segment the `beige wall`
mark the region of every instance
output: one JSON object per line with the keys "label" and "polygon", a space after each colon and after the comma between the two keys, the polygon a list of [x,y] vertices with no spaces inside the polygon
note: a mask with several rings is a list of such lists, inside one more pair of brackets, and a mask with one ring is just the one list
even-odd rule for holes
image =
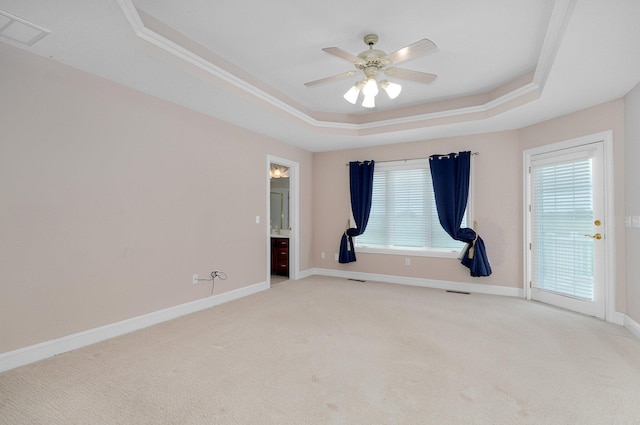
{"label": "beige wall", "polygon": [[[229,280],[216,282],[215,294],[266,281],[266,167],[267,153],[301,163],[300,269],[310,268],[312,154],[216,120],[0,43],[2,95],[0,105],[0,353],[210,296],[210,285],[191,285],[191,274],[207,275],[215,268],[226,272]],[[261,224],[256,224],[256,216],[262,216]]]}
{"label": "beige wall", "polygon": [[584,110],[521,129],[519,133],[520,142],[523,150],[556,142],[573,139],[583,136],[611,130],[613,131],[614,157],[614,208],[616,236],[616,262],[614,266],[616,271],[616,310],[622,312],[626,310],[625,265],[625,256],[624,207],[625,203],[624,162],[625,131],[624,126],[624,101],[622,99],[606,103]]}
{"label": "beige wall", "polygon": [[[348,271],[458,282],[473,282],[521,288],[522,284],[522,264],[521,198],[521,153],[516,131],[504,132],[358,149],[314,154],[314,191],[316,203],[314,219],[314,263],[316,267]],[[445,154],[469,149],[480,154],[473,157],[475,198],[474,205],[474,218],[478,223],[479,234],[485,242],[493,273],[489,278],[471,278],[468,269],[460,265],[458,260],[428,257],[357,253],[358,262],[343,265],[335,261],[334,253],[338,252],[340,238],[345,229],[350,212],[350,204],[348,188],[348,168],[344,165],[351,160],[372,160],[382,161],[398,159],[423,158],[433,154]],[[405,266],[405,257],[411,257],[411,266]],[[326,254],[326,259],[321,258],[322,251]]]}
{"label": "beige wall", "polygon": [[[640,83],[625,98],[625,155],[626,163],[625,167],[626,199],[625,216],[640,215],[640,191],[637,186],[640,181],[640,168],[637,163],[640,158]],[[626,284],[627,306],[626,314],[636,322],[640,324],[640,264],[638,256],[640,252],[640,228],[626,228],[626,273],[627,279]]]}

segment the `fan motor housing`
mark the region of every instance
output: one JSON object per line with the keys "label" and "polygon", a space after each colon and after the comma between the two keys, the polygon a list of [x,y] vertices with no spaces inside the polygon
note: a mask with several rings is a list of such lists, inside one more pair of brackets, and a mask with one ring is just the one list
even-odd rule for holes
{"label": "fan motor housing", "polygon": [[355,65],[358,69],[362,70],[369,67],[374,67],[381,68],[389,63],[383,59],[388,55],[384,51],[377,49],[369,49],[358,54],[357,56],[362,59],[364,63]]}
{"label": "fan motor housing", "polygon": [[356,55],[365,62],[364,63],[356,64],[357,68],[363,71],[369,68],[375,68],[379,69],[387,65],[388,65],[388,61],[384,60],[388,53],[378,49],[373,49],[373,45],[375,45],[378,41],[378,36],[375,34],[368,34],[364,36],[364,41],[370,48]]}

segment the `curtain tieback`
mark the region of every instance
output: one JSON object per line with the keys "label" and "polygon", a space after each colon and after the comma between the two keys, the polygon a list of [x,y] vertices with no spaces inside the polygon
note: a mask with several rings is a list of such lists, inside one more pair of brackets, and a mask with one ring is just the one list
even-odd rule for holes
{"label": "curtain tieback", "polygon": [[348,231],[350,228],[350,219],[347,220],[346,228],[344,234],[346,236],[347,240],[347,251],[350,252],[352,248],[351,243],[349,243],[351,239],[349,235],[348,236]]}
{"label": "curtain tieback", "polygon": [[347,249],[347,251],[351,251],[351,244],[350,242],[351,238],[348,234],[347,232],[348,228],[344,233],[344,237],[345,237],[347,241],[346,245]]}
{"label": "curtain tieback", "polygon": [[475,235],[474,239],[471,243],[471,245],[468,251],[468,258],[472,259],[474,255],[474,249],[475,243],[478,237],[477,228],[477,221],[474,221],[474,225],[473,228]]}
{"label": "curtain tieback", "polygon": [[347,240],[347,244],[346,244],[348,253],[350,250],[351,252],[351,243],[349,243],[350,239],[350,236],[348,235],[348,231],[350,228],[350,219],[348,219],[347,222],[346,227],[344,232],[344,236],[345,236]]}
{"label": "curtain tieback", "polygon": [[476,235],[473,241],[471,242],[470,243],[470,247],[468,251],[468,258],[471,259],[473,258],[474,254],[474,246],[476,241],[478,237],[477,232]]}

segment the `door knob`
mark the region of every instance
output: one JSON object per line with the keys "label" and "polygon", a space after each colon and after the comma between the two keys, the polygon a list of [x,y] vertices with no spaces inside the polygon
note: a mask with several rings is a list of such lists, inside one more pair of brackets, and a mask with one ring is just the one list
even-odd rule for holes
{"label": "door knob", "polygon": [[583,236],[593,238],[598,240],[602,239],[602,235],[599,233],[597,233],[593,235],[585,235]]}

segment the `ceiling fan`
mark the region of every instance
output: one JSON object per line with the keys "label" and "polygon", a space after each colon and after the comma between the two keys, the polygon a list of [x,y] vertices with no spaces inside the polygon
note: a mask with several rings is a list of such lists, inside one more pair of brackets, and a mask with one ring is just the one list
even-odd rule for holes
{"label": "ceiling fan", "polygon": [[[370,47],[356,56],[336,47],[330,47],[321,49],[324,51],[353,63],[357,69],[364,73],[364,79],[355,83],[345,94],[343,98],[355,105],[361,90],[364,96],[362,107],[375,108],[375,97],[378,93],[378,84],[376,80],[378,73],[382,72],[386,75],[427,84],[433,82],[438,75],[394,67],[390,66],[427,53],[437,48],[431,40],[425,38],[389,54],[373,47],[378,41],[378,36],[374,34],[367,34],[364,38],[364,43]],[[358,71],[350,71],[306,83],[304,84],[309,87],[315,86],[355,75]],[[379,84],[387,93],[391,99],[395,99],[401,91],[401,86],[383,79]]]}

